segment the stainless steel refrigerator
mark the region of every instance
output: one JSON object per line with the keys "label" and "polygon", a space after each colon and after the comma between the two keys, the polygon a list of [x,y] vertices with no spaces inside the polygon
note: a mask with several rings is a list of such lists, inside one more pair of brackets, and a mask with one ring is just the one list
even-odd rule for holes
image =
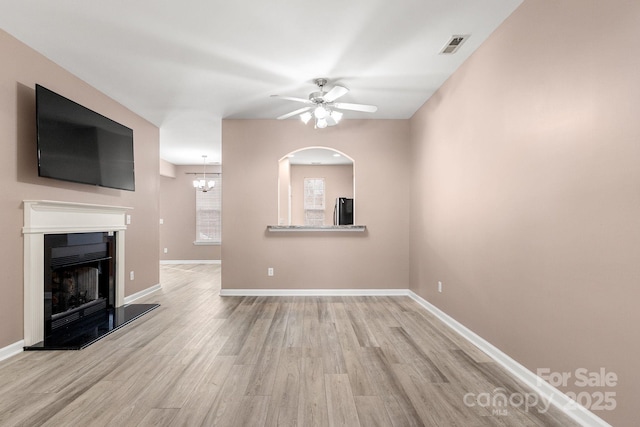
{"label": "stainless steel refrigerator", "polygon": [[334,225],[353,225],[353,214],[354,202],[352,198],[340,197],[336,199],[334,211]]}

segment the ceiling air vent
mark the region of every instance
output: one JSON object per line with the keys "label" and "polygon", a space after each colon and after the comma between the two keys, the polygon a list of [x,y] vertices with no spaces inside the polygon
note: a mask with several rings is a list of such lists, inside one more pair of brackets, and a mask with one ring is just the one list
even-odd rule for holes
{"label": "ceiling air vent", "polygon": [[449,40],[444,47],[440,52],[442,54],[451,54],[455,53],[470,36],[471,35],[453,35]]}

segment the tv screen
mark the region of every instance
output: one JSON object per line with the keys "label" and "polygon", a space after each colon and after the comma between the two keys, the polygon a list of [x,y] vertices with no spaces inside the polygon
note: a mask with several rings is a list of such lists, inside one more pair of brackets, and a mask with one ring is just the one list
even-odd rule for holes
{"label": "tv screen", "polygon": [[38,171],[39,176],[63,180],[131,191],[135,191],[133,136],[131,129],[74,102],[40,85],[36,85],[36,104]]}

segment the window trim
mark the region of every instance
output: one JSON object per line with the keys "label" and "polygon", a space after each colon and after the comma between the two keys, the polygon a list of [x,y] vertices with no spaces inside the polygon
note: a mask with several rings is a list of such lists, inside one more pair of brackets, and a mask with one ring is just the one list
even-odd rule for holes
{"label": "window trim", "polygon": [[[195,201],[195,229],[194,231],[196,235],[193,244],[199,246],[210,246],[221,245],[222,241],[222,197],[221,193],[222,183],[221,174],[213,174],[212,179],[208,174],[207,179],[215,181],[215,187],[209,192],[216,192],[212,194],[212,204],[211,211],[218,211],[220,220],[217,239],[199,239],[200,234],[200,229],[198,225],[198,216],[201,209],[198,209],[198,199],[199,201],[198,193],[203,193],[196,189]],[[213,199],[214,195],[218,198]]]}

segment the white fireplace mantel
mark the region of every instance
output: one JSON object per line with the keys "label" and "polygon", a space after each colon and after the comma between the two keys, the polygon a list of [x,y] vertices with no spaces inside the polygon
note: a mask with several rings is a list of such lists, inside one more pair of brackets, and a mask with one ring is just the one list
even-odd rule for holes
{"label": "white fireplace mantel", "polygon": [[54,234],[93,232],[112,232],[116,234],[116,307],[122,306],[124,302],[126,211],[133,208],[126,207],[42,200],[25,200],[23,204],[24,208],[24,225],[23,229],[24,245],[24,339],[26,347],[44,340],[44,234]]}

